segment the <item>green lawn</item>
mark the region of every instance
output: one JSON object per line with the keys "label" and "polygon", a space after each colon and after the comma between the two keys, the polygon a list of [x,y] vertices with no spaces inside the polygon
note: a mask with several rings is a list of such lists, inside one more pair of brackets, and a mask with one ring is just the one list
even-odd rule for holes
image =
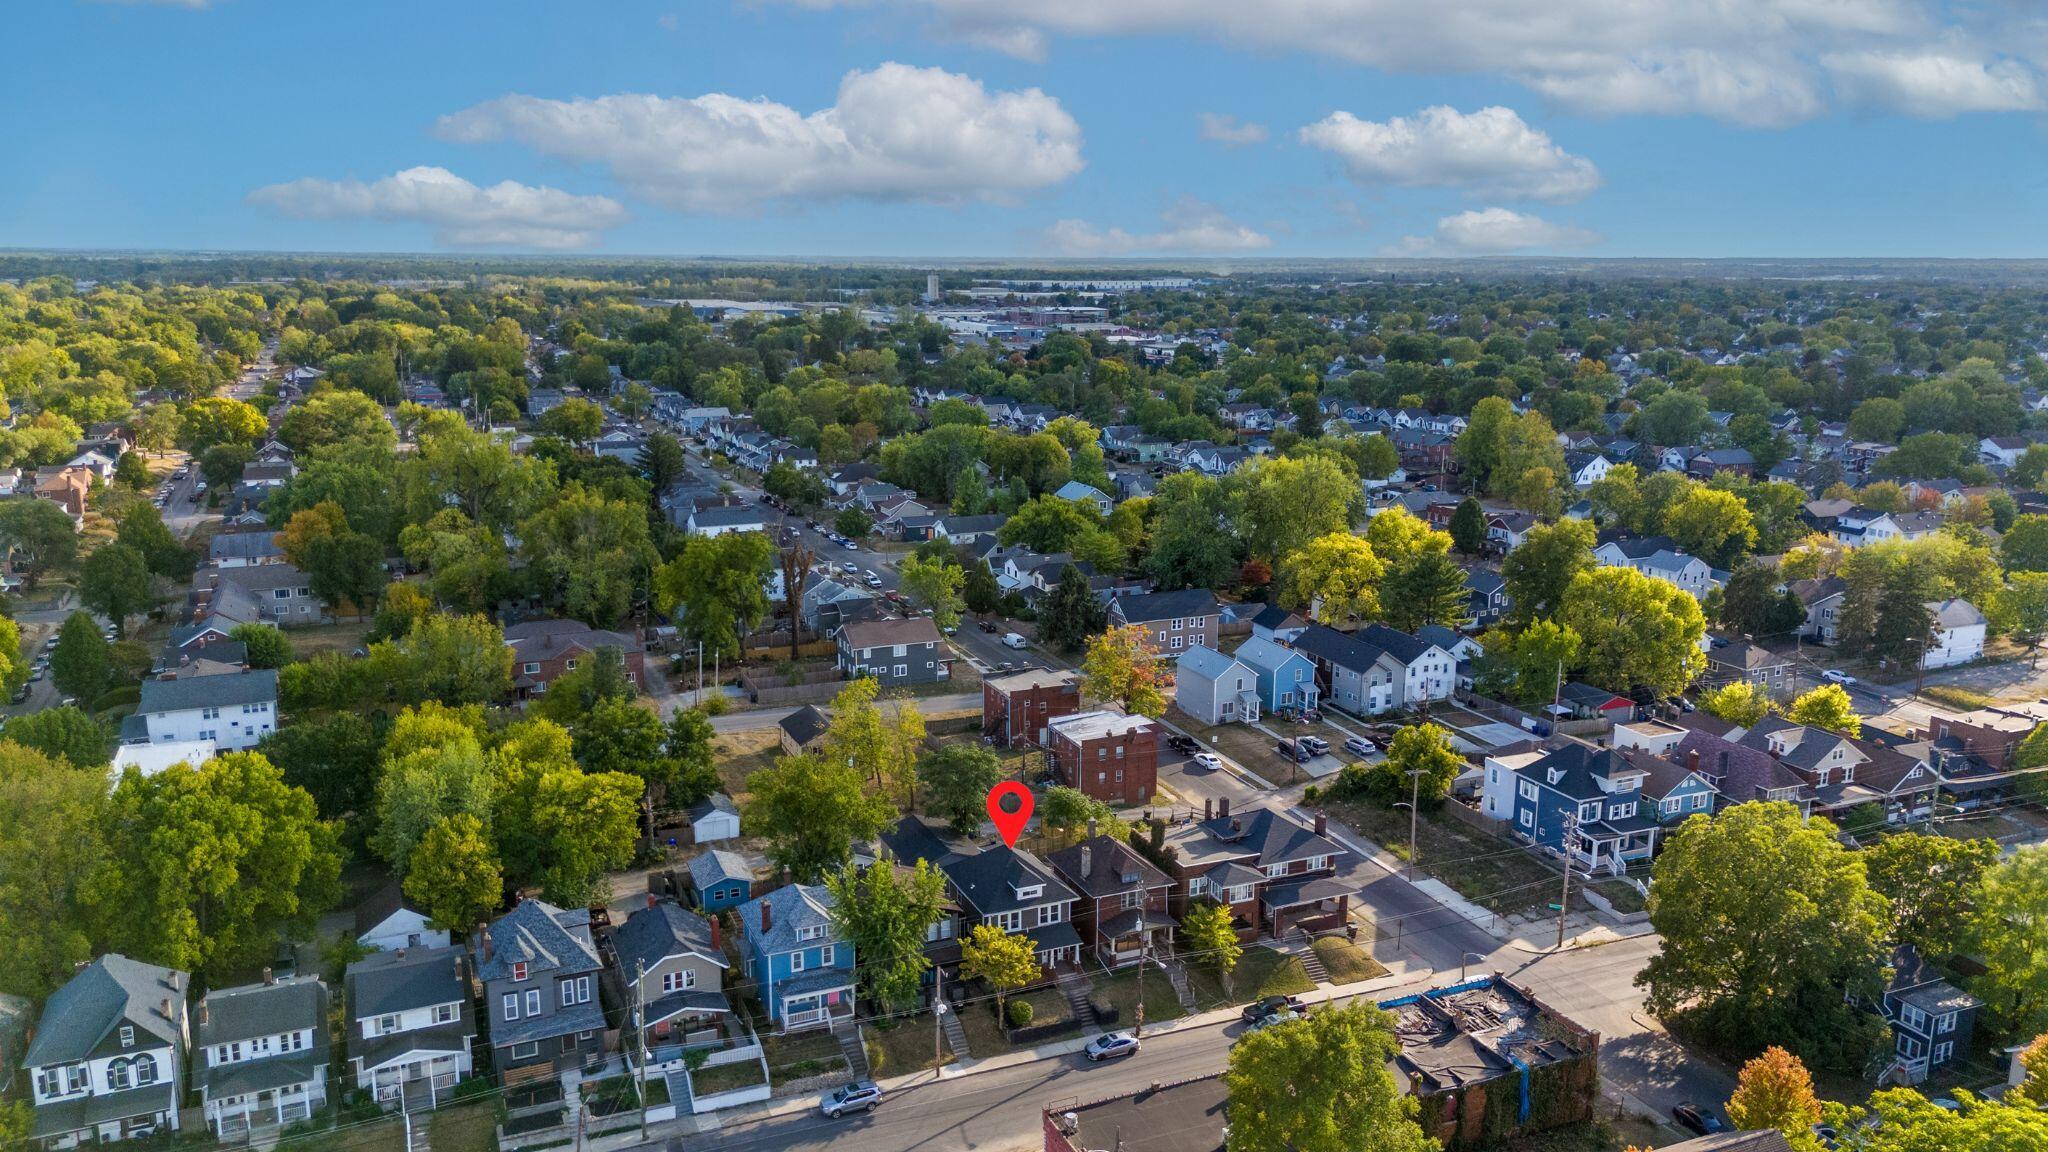
{"label": "green lawn", "polygon": [[1387,970],[1363,950],[1342,937],[1331,936],[1317,939],[1312,946],[1328,972],[1333,983],[1341,984],[1373,979],[1386,974]]}
{"label": "green lawn", "polygon": [[[1136,1009],[1139,1002],[1139,975],[1136,969],[1125,969],[1114,974],[1097,978],[1095,988],[1097,994],[1105,998],[1118,1009],[1117,1029],[1128,1029],[1136,1024]],[[1149,1025],[1177,1018],[1182,1015],[1182,1009],[1165,973],[1152,967],[1143,976],[1143,999],[1145,1006],[1145,1022]]]}
{"label": "green lawn", "polygon": [[444,1108],[433,1113],[428,1133],[430,1145],[438,1152],[496,1152],[495,1111],[489,1104],[478,1103]]}
{"label": "green lawn", "polygon": [[[367,1124],[293,1137],[288,1146],[295,1152],[407,1152],[403,1122],[396,1116]],[[478,1147],[495,1149],[495,1134],[491,1132],[491,1144]]]}
{"label": "green lawn", "polygon": [[1593,888],[1612,905],[1617,913],[1626,914],[1643,911],[1646,906],[1645,898],[1632,883],[1617,879],[1610,879],[1594,883]]}
{"label": "green lawn", "polygon": [[[977,1058],[1011,1050],[1011,1045],[995,1014],[992,999],[963,1005],[960,1016],[970,1049]],[[1067,1001],[1055,986],[1049,986],[1011,995],[1010,1000],[1023,1000],[1032,1004],[1034,1010],[1030,1027],[1034,1028],[1060,1021],[1068,1023],[1070,1034],[1077,1035],[1083,1030],[1083,1022],[1073,1018]],[[1064,1034],[1042,1035],[1031,1041],[1035,1045],[1053,1042],[1064,1037]]]}
{"label": "green lawn", "polygon": [[1308,977],[1299,960],[1263,947],[1246,947],[1233,973],[1230,990],[1226,993],[1221,979],[1212,965],[1192,963],[1189,967],[1190,983],[1199,1008],[1208,1009],[1231,1004],[1243,1004],[1271,995],[1290,995],[1311,991],[1315,985]]}
{"label": "green lawn", "polygon": [[884,1029],[871,1022],[863,1026],[868,1046],[871,1074],[878,1077],[907,1075],[954,1059],[949,1049],[934,1059],[934,1027],[930,1016],[915,1016],[892,1021],[894,1026]]}
{"label": "green lawn", "polygon": [[[1518,843],[1463,823],[1454,817],[1425,809],[1415,828],[1420,872],[1446,883],[1467,899],[1502,914],[1521,912],[1556,901],[1558,890],[1544,886],[1546,881],[1561,881],[1561,874],[1545,860]],[[1408,858],[1410,821],[1408,813],[1364,799],[1356,801],[1330,802],[1322,805],[1333,818],[1374,842],[1399,859]]]}
{"label": "green lawn", "polygon": [[762,1037],[762,1045],[773,1083],[778,1086],[788,1082],[845,1070],[847,1066],[844,1055],[837,1040],[830,1032],[823,1030]]}
{"label": "green lawn", "polygon": [[707,1066],[691,1074],[692,1092],[697,1098],[755,1086],[762,1083],[761,1070],[758,1061],[747,1060],[729,1064]]}

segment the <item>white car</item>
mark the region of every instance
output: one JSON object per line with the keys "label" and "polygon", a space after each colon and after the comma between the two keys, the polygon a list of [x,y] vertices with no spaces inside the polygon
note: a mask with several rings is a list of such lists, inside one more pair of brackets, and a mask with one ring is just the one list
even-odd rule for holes
{"label": "white car", "polygon": [[1822,678],[1831,682],[1842,685],[1848,685],[1856,683],[1856,678],[1841,671],[1833,669],[1828,669],[1821,672]]}
{"label": "white car", "polygon": [[1136,1054],[1140,1048],[1140,1040],[1128,1033],[1116,1032],[1102,1035],[1089,1042],[1083,1051],[1084,1056],[1092,1063]]}
{"label": "white car", "polygon": [[1220,770],[1222,766],[1220,758],[1213,753],[1205,752],[1199,752],[1189,757],[1190,762],[1210,770]]}

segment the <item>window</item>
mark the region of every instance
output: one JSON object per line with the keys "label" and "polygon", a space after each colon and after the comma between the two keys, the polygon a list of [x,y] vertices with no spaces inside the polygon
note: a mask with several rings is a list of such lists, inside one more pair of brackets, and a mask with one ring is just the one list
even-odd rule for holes
{"label": "window", "polygon": [[1521,780],[1518,785],[1518,792],[1524,799],[1535,800],[1537,795],[1537,788],[1534,782],[1529,780]]}
{"label": "window", "polygon": [[806,955],[802,949],[790,953],[790,968],[793,973],[804,972]]}
{"label": "window", "polygon": [[816,925],[798,927],[797,937],[798,941],[807,941],[821,938],[824,934],[824,927]]}
{"label": "window", "polygon": [[1040,906],[1038,920],[1039,926],[1061,923],[1064,917],[1064,904],[1053,903]]}
{"label": "window", "polygon": [[671,993],[690,989],[696,987],[697,977],[696,972],[690,968],[679,972],[665,972],[662,977],[662,992]]}
{"label": "window", "polygon": [[1898,1050],[1900,1055],[1908,1059],[1918,1059],[1925,1050],[1923,1043],[1918,1039],[1910,1035],[1901,1034],[1898,1039]]}
{"label": "window", "polygon": [[134,1081],[138,1086],[152,1084],[157,1080],[157,1071],[155,1058],[148,1054],[142,1054],[133,1058],[133,1073]]}
{"label": "window", "polygon": [[1171,639],[1171,643],[1170,647],[1177,650],[1183,648],[1185,637],[1178,635],[1174,635]]}
{"label": "window", "polygon": [[134,1030],[132,1026],[124,1025],[119,1029],[119,1042],[122,1047],[129,1047],[133,1045],[134,1041]]}
{"label": "window", "polygon": [[1185,622],[1183,618],[1174,618],[1171,622],[1171,629],[1175,631],[1183,630]]}
{"label": "window", "polygon": [[1954,1046],[1952,1042],[1943,1041],[1935,1045],[1931,1062],[1935,1064],[1946,1063],[1951,1057]]}
{"label": "window", "polygon": [[934,942],[952,938],[954,934],[954,926],[951,917],[942,917],[927,928],[926,942]]}
{"label": "window", "polygon": [[121,1059],[117,1059],[110,1062],[107,1069],[108,1087],[113,1090],[122,1090],[131,1087],[130,1076],[130,1067],[127,1061]]}
{"label": "window", "polygon": [[219,707],[204,707],[202,710],[202,720],[214,720],[218,719],[221,713]]}
{"label": "window", "polygon": [[1711,796],[1706,793],[1699,793],[1694,795],[1690,799],[1690,806],[1696,810],[1703,810],[1707,808],[1711,800]]}
{"label": "window", "polygon": [[528,662],[522,665],[522,673],[526,675],[537,675],[540,671],[540,664],[536,662]]}
{"label": "window", "polygon": [[1617,803],[1610,806],[1609,817],[1613,819],[1621,819],[1634,816],[1636,809],[1636,804],[1632,802],[1626,803]]}
{"label": "window", "polygon": [[538,1042],[529,1042],[527,1043],[513,1045],[510,1050],[511,1057],[515,1059],[530,1059],[538,1056],[539,1050]]}
{"label": "window", "polygon": [[576,670],[578,661],[574,658],[569,658],[565,664],[565,669],[571,671]]}
{"label": "window", "polygon": [[1145,894],[1143,891],[1130,891],[1123,894],[1122,899],[1122,909],[1129,910],[1139,908],[1143,902]]}
{"label": "window", "polygon": [[537,989],[528,989],[525,995],[525,1012],[527,1016],[535,1016],[541,1014],[541,991]]}
{"label": "window", "polygon": [[506,993],[502,998],[502,1019],[509,1021],[517,1020],[519,1016],[519,997],[517,993]]}
{"label": "window", "polygon": [[1533,812],[1525,809],[1520,812],[1518,818],[1519,824],[1526,828],[1533,828]]}
{"label": "window", "polygon": [[893,675],[900,678],[906,676],[908,670],[907,665],[901,664],[896,664],[893,669]]}
{"label": "window", "polygon": [[[377,1017],[376,1030],[378,1035],[386,1035],[400,1031],[400,1017],[396,1014],[388,1014]],[[516,1014],[508,1014],[506,1019],[516,1019]]]}
{"label": "window", "polygon": [[513,964],[512,979],[515,981],[523,981],[527,979],[529,970],[527,962],[516,962]]}
{"label": "window", "polygon": [[284,588],[280,588],[273,591],[273,597],[277,600],[285,600],[289,599],[291,595],[291,590]]}
{"label": "window", "polygon": [[836,944],[826,944],[820,951],[820,965],[829,967],[836,962]]}
{"label": "window", "polygon": [[458,1015],[458,1007],[454,1004],[445,1004],[436,1006],[433,1017],[435,1024],[455,1022]]}
{"label": "window", "polygon": [[1601,807],[1598,801],[1580,803],[1577,820],[1581,823],[1590,823],[1600,819]]}
{"label": "window", "polygon": [[894,645],[891,656],[900,658],[906,656],[906,645]]}
{"label": "window", "polygon": [[1955,1031],[1957,1020],[1957,1014],[1952,1012],[1943,1014],[1937,1019],[1934,1030],[1937,1035]]}
{"label": "window", "polygon": [[986,918],[987,922],[1003,930],[1012,932],[1020,930],[1022,926],[1022,914],[1019,910],[994,914]]}
{"label": "window", "polygon": [[1269,878],[1278,878],[1287,875],[1288,869],[1288,865],[1284,863],[1266,865],[1263,873]]}
{"label": "window", "polygon": [[66,1068],[66,1092],[75,1092],[83,1090],[89,1086],[89,1071],[86,1065],[78,1064]]}

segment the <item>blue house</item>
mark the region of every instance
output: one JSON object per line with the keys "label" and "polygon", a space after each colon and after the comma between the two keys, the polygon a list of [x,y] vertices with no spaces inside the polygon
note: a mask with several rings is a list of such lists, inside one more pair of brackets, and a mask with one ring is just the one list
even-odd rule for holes
{"label": "blue house", "polygon": [[688,868],[699,911],[708,916],[745,903],[752,896],[752,869],[741,854],[727,850],[713,848],[690,860]]}
{"label": "blue house", "polygon": [[783,1032],[835,1025],[851,1018],[854,1012],[855,960],[853,944],[840,939],[830,917],[834,899],[825,887],[791,883],[737,907],[745,939],[743,966],[745,976],[755,983],[768,1016]]}
{"label": "blue house", "polygon": [[1968,1056],[1975,1019],[1984,1002],[1951,984],[1910,945],[1898,945],[1891,960],[1892,976],[1875,1009],[1891,1024],[1894,1041],[1894,1060],[1879,1077],[1879,1084],[1920,1084],[1934,1071]]}
{"label": "blue house", "polygon": [[1256,673],[1259,696],[1267,710],[1317,707],[1320,698],[1315,665],[1304,653],[1255,635],[1243,643],[1235,654],[1235,658]]}
{"label": "blue house", "polygon": [[[1504,775],[1498,786],[1489,780],[1489,789],[1512,786],[1512,795],[1498,798],[1512,815],[1510,828],[1519,838],[1559,853],[1569,852],[1573,862],[1586,870],[1623,874],[1630,862],[1647,859],[1653,854],[1660,825],[1645,805],[1643,788],[1650,771],[1647,754],[1628,749],[1597,748],[1574,741]],[[1567,816],[1573,817],[1574,829],[1568,845],[1565,834]]]}

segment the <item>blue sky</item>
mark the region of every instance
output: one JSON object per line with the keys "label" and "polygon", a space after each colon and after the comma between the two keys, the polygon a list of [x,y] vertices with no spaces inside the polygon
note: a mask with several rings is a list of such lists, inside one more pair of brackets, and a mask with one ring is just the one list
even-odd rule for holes
{"label": "blue sky", "polygon": [[42,0],[10,15],[11,74],[0,101],[0,246],[864,256],[1343,256],[1575,252],[1605,256],[2048,256],[2043,123],[2048,26],[2021,3],[1954,5],[1938,0],[1736,0],[1665,5],[1634,0],[1264,0],[1089,0],[1020,21],[1015,0],[611,0],[605,3],[256,0]]}

